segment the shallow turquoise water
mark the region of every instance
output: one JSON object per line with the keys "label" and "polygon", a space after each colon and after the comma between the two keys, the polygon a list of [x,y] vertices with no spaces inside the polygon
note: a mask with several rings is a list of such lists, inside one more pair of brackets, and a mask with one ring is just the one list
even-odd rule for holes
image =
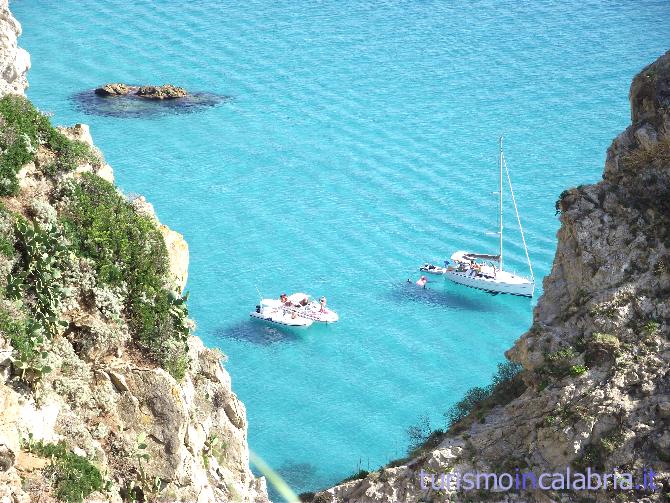
{"label": "shallow turquoise water", "polygon": [[[444,259],[452,249],[493,247],[496,238],[484,235],[495,227],[495,176],[498,135],[502,132],[537,277],[547,275],[555,247],[554,201],[565,187],[598,180],[609,141],[628,124],[627,92],[631,77],[670,46],[670,4],[664,1],[531,3],[480,1],[458,7],[439,1],[332,2],[228,1],[15,0],[11,6],[26,30],[21,42],[33,55],[29,96],[60,123],[88,122],[124,190],[147,195],[163,221],[186,236],[191,248],[191,308],[204,341],[225,351],[236,391],[248,407],[250,446],[287,477],[298,491],[319,488],[367,466],[373,468],[405,453],[407,427],[425,413],[440,427],[443,412],[471,386],[486,384],[505,351],[530,323],[532,304],[526,300],[485,294],[438,282],[421,292],[403,284],[421,261]],[[195,114],[128,119],[87,115],[75,109],[73,94],[108,81],[171,83],[232,97],[230,101]],[[256,287],[267,296],[298,290],[326,295],[343,320],[338,324],[301,333],[280,332],[249,322],[248,313],[257,301]],[[509,242],[508,265],[523,268],[523,249]]]}

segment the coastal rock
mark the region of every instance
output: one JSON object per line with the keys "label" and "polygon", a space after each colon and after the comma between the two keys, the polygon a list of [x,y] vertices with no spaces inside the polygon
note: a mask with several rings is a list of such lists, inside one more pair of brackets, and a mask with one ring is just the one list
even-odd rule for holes
{"label": "coastal rock", "polygon": [[94,90],[95,94],[101,96],[124,96],[130,93],[132,89],[131,87],[121,83],[109,83]]}
{"label": "coastal rock", "polygon": [[[601,473],[620,472],[638,474],[643,467],[653,467],[656,487],[670,488],[669,384],[670,345],[670,51],[641,71],[633,80],[630,91],[632,124],[612,142],[608,152],[602,182],[565,191],[556,204],[562,219],[552,271],[544,280],[543,294],[533,312],[533,326],[505,354],[523,367],[524,391],[456,424],[435,446],[426,446],[418,455],[394,468],[383,468],[359,480],[342,483],[316,495],[311,501],[418,502],[444,500],[455,502],[482,500],[513,502],[582,501],[583,494],[567,491],[535,491],[495,493],[490,491],[464,492],[453,487],[437,491],[419,480],[421,475],[471,471],[497,473],[531,470],[536,474],[584,470],[588,465]],[[617,501],[663,501],[663,491],[643,494],[632,491],[619,491]],[[612,492],[592,492],[589,501],[612,502]]]}
{"label": "coastal rock", "polygon": [[6,472],[13,466],[16,456],[20,449],[20,441],[18,433],[17,424],[20,420],[20,408],[18,402],[18,394],[5,385],[0,384],[0,411],[2,411],[0,418],[0,471]]}
{"label": "coastal rock", "polygon": [[69,127],[62,126],[57,128],[63,135],[72,140],[80,141],[88,145],[96,158],[96,162],[89,162],[79,165],[75,171],[76,174],[85,173],[93,173],[114,184],[114,175],[112,167],[104,161],[104,157],[101,152],[95,145],[88,125],[79,123]]}
{"label": "coastal rock", "polygon": [[29,54],[23,49],[18,47],[17,39],[21,32],[21,25],[12,15],[8,7],[8,0],[0,0],[0,97],[9,94],[23,94],[28,85],[26,75],[31,65]]}
{"label": "coastal rock", "polygon": [[188,278],[189,252],[188,245],[182,234],[175,231],[164,225],[159,225],[159,229],[164,239],[168,253],[169,263],[170,275],[174,282],[173,286],[180,292],[183,292]]}
{"label": "coastal rock", "polygon": [[120,83],[110,83],[95,89],[94,93],[99,96],[106,97],[131,96],[135,96],[146,99],[161,100],[170,100],[178,98],[182,98],[188,96],[188,92],[183,88],[168,84],[157,86],[132,86]]}
{"label": "coastal rock", "polygon": [[140,86],[136,93],[138,96],[149,99],[159,99],[157,100],[182,98],[188,95],[187,91],[183,88],[171,85],[172,84],[166,84],[161,86]]}
{"label": "coastal rock", "polygon": [[150,202],[147,201],[145,197],[140,195],[131,199],[130,204],[138,214],[145,216],[157,222],[159,222],[153,206]]}

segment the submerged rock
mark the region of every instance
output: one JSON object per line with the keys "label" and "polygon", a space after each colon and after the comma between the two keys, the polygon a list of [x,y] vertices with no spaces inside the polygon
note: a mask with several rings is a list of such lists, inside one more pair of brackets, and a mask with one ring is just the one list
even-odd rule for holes
{"label": "submerged rock", "polygon": [[86,90],[75,94],[71,98],[76,108],[81,112],[92,115],[125,118],[149,118],[158,117],[169,114],[181,114],[195,112],[228,101],[229,97],[212,93],[194,92],[188,92],[182,88],[168,84],[161,86],[130,86],[125,84],[113,83],[91,90]]}

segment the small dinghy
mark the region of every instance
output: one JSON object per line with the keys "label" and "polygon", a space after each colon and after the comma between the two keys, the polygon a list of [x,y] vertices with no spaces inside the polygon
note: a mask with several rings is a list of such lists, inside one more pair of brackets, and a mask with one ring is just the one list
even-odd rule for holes
{"label": "small dinghy", "polygon": [[432,264],[426,263],[420,267],[419,268],[420,271],[423,272],[436,275],[442,275],[446,273],[448,268],[439,266]]}
{"label": "small dinghy", "polygon": [[313,319],[304,317],[300,310],[294,307],[284,305],[280,300],[270,299],[262,299],[259,305],[256,306],[256,310],[250,313],[250,317],[277,325],[291,327],[310,327],[313,323]]}
{"label": "small dinghy", "polygon": [[287,297],[289,301],[300,317],[322,323],[336,323],[339,319],[339,315],[334,311],[326,307],[326,298],[322,297],[318,300],[310,300],[310,296],[308,294],[300,293],[295,293]]}

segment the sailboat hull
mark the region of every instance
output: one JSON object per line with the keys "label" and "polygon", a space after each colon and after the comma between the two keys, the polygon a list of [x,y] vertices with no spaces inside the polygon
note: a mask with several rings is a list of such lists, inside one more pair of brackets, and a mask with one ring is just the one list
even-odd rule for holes
{"label": "sailboat hull", "polygon": [[522,277],[506,272],[498,272],[495,278],[483,277],[478,277],[471,271],[462,272],[454,270],[445,272],[446,278],[455,283],[465,286],[482,290],[493,293],[500,293],[528,297],[532,297],[534,292],[534,282]]}

